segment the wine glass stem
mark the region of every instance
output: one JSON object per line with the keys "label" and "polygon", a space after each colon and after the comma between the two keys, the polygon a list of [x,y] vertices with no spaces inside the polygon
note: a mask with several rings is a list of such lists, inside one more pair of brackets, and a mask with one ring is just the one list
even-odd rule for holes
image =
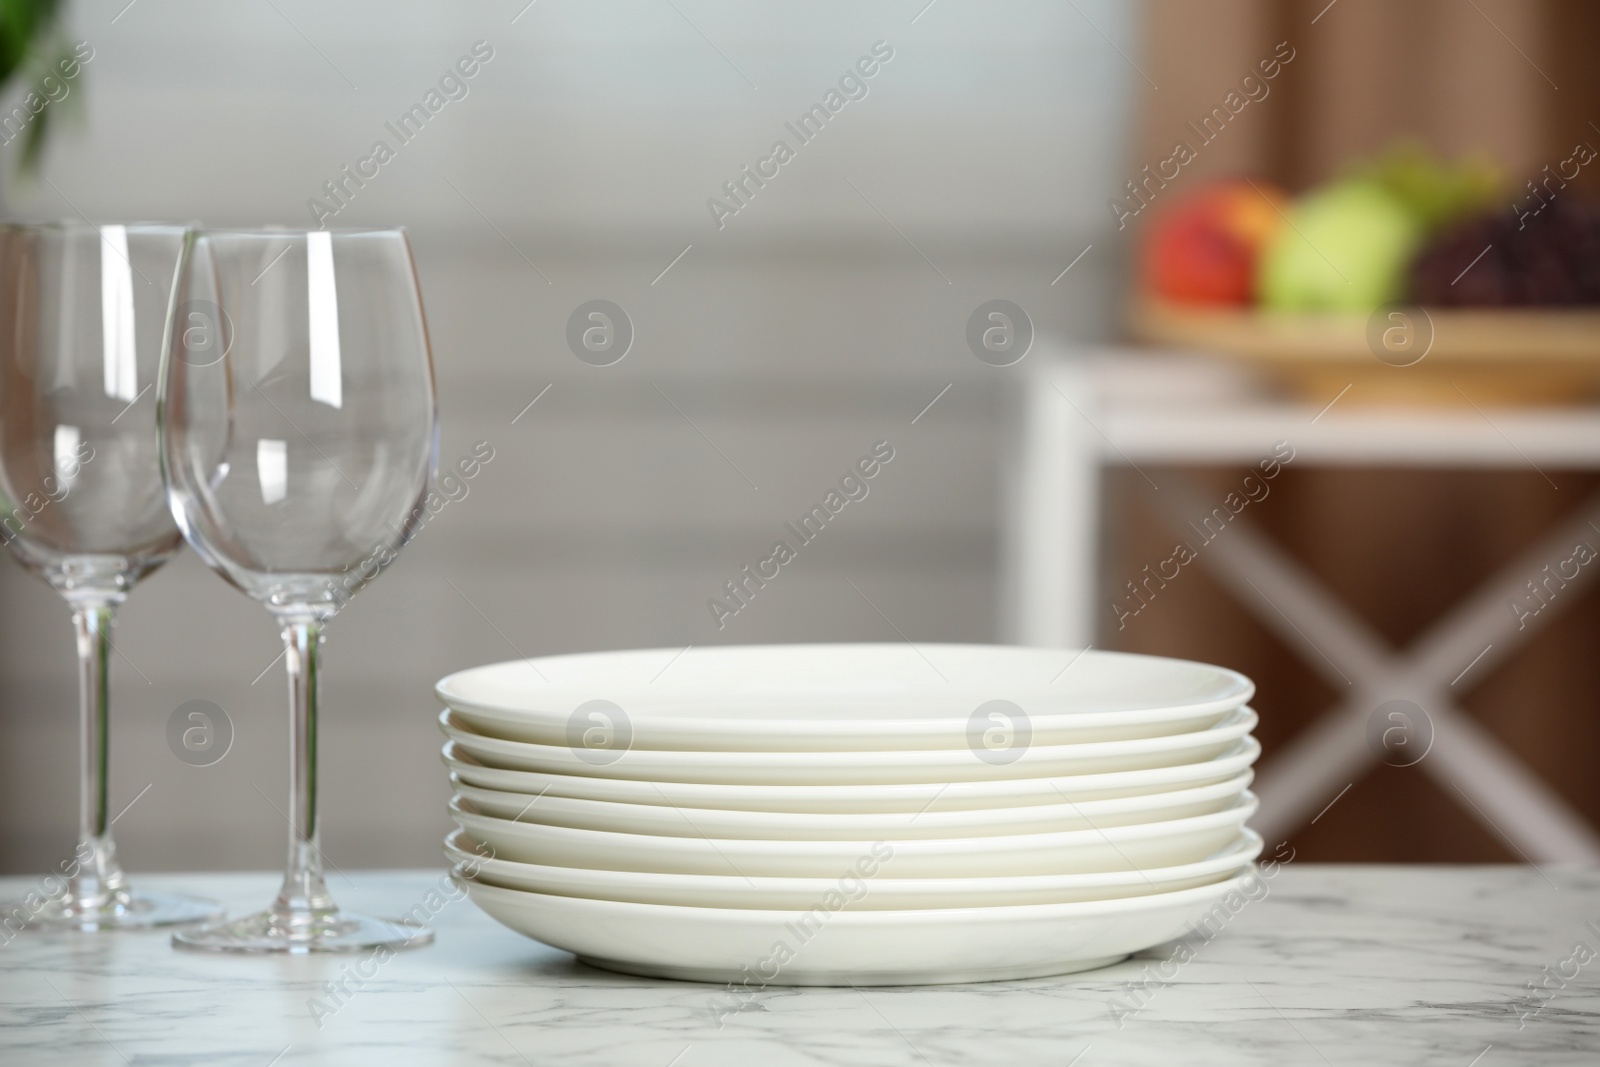
{"label": "wine glass stem", "polygon": [[73,612],[79,660],[81,757],[80,790],[80,828],[76,870],[68,880],[69,906],[87,911],[104,907],[126,882],[116,857],[108,814],[109,733],[109,668],[112,645],[110,638],[117,602],[116,598],[77,600]]}
{"label": "wine glass stem", "polygon": [[318,691],[322,622],[314,617],[291,617],[283,619],[290,701],[291,764],[290,831],[285,878],[274,908],[280,922],[303,928],[336,911],[323,876],[320,843],[317,782],[318,731]]}

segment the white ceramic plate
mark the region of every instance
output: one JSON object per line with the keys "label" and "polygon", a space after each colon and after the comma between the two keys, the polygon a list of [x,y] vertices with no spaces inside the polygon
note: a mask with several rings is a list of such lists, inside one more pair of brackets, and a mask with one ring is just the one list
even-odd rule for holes
{"label": "white ceramic plate", "polygon": [[1245,905],[1259,881],[1253,871],[1213,885],[1133,898],[1042,905],[893,911],[828,910],[820,901],[811,912],[670,906],[539,894],[469,882],[463,885],[475,903],[502,924],[602,968],[653,977],[733,984],[733,988],[712,993],[708,1009],[731,1011],[766,985],[877,985],[959,983],[1057,975],[1101,967],[1177,937],[1202,923],[1212,930]]}
{"label": "white ceramic plate", "polygon": [[1087,873],[1169,866],[1198,861],[1227,846],[1258,806],[1255,796],[1245,791],[1233,807],[1207,815],[1128,826],[1034,834],[870,842],[692,838],[608,832],[518,822],[475,813],[455,799],[449,804],[452,817],[469,835],[491,847],[498,858],[555,866],[668,873],[782,877],[838,877],[867,855],[879,856],[885,873],[897,877],[1000,876]]}
{"label": "white ceramic plate", "polygon": [[1232,806],[1253,779],[1248,770],[1222,782],[1184,790],[1115,799],[947,812],[849,813],[814,814],[680,809],[661,804],[630,804],[480,789],[451,778],[457,795],[480,813],[523,822],[625,833],[737,839],[866,841],[1040,833],[1155,822],[1206,814]]}
{"label": "white ceramic plate", "polygon": [[485,767],[452,740],[444,745],[443,758],[452,773],[470,785],[510,792],[685,808],[777,812],[931,812],[1089,801],[1141,795],[1222,782],[1254,764],[1261,747],[1253,737],[1245,737],[1213,760],[1148,769],[1076,776],[1015,779],[975,782],[860,785],[739,785],[636,781]]}
{"label": "white ceramic plate", "polygon": [[480,733],[556,746],[567,745],[592,724],[582,705],[601,699],[622,708],[634,749],[775,751],[961,748],[990,725],[986,716],[973,714],[988,701],[1005,700],[1020,706],[1029,718],[1036,745],[1123,739],[1202,729],[1252,697],[1254,685],[1237,672],[1193,662],[1123,653],[969,645],[769,645],[590,653],[519,660],[466,670],[446,677],[435,688],[440,699]]}
{"label": "white ceramic plate", "polygon": [[680,906],[806,910],[835,892],[848,900],[850,910],[945,908],[1039,904],[1132,897],[1195,887],[1236,876],[1252,863],[1262,850],[1262,838],[1244,829],[1226,849],[1195,863],[1140,871],[1044,876],[890,879],[881,871],[867,876],[870,865],[856,872],[857,878],[786,878],[667,874],[595,870],[538,865],[482,856],[489,850],[458,829],[444,843],[449,860],[485,884],[538,893]]}
{"label": "white ceramic plate", "polygon": [[464,728],[450,709],[441,713],[439,722],[444,734],[479,761],[493,766],[550,773],[664,782],[718,782],[738,784],[846,784],[977,781],[1004,778],[1049,777],[1141,769],[1204,761],[1220,755],[1254,728],[1258,718],[1250,708],[1239,708],[1208,730],[1150,738],[1060,745],[894,751],[758,752],[569,748],[485,737]]}

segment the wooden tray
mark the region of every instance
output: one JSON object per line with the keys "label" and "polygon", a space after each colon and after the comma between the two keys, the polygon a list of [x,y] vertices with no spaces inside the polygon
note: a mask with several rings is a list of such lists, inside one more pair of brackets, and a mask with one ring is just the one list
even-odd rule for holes
{"label": "wooden tray", "polygon": [[1144,341],[1194,349],[1248,364],[1306,399],[1324,401],[1351,385],[1350,399],[1378,402],[1442,404],[1544,404],[1581,402],[1600,398],[1600,309],[1576,311],[1396,307],[1373,315],[1272,313],[1249,309],[1206,309],[1145,300],[1134,307],[1129,322],[1134,335]]}

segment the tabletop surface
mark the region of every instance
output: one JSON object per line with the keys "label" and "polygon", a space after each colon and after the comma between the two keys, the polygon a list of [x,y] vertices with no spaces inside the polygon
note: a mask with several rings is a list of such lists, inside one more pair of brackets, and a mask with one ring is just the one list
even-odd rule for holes
{"label": "tabletop surface", "polygon": [[1296,465],[1437,467],[1442,468],[1593,469],[1600,464],[1600,408],[1593,403],[1511,407],[1497,405],[1485,395],[1446,394],[1447,403],[1363,402],[1363,386],[1347,396],[1336,389],[1303,401],[1275,396],[1268,383],[1249,369],[1222,359],[1168,351],[1110,349],[1082,362],[1056,348],[1028,361],[1037,393],[1051,402],[1060,397],[1058,416],[1099,459],[1109,464],[1252,465],[1280,439],[1294,444]]}
{"label": "tabletop surface", "polygon": [[[1158,949],[1107,969],[1060,978],[950,987],[767,989],[719,1024],[713,1011],[718,987],[614,976],[502,928],[448,888],[442,871],[354,872],[332,885],[342,904],[376,913],[404,914],[434,891],[454,897],[436,912],[437,943],[397,955],[370,975],[344,979],[347,996],[326,993],[356,957],[245,958],[179,954],[162,934],[50,935],[25,931],[0,944],[0,1062],[10,1067],[35,1064],[112,1065],[474,1064],[677,1067],[825,1064],[1097,1067],[1115,1064],[1388,1064],[1493,1067],[1512,1063],[1593,1064],[1600,1060],[1600,871],[1574,868],[1334,866],[1289,863],[1210,942]],[[277,887],[264,873],[141,877],[141,885],[212,896],[239,910],[261,907]],[[0,878],[0,899],[32,892],[34,879]]]}

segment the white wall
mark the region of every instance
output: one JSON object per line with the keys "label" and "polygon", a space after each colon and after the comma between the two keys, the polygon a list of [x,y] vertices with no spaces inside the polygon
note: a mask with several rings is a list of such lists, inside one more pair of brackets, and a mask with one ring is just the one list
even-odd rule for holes
{"label": "white wall", "polygon": [[[200,218],[216,223],[307,223],[306,202],[480,39],[495,57],[337,216],[336,224],[405,223],[412,227],[438,364],[447,462],[487,439],[497,454],[486,470],[333,625],[327,651],[325,801],[328,854],[339,866],[432,864],[447,823],[430,682],[452,669],[511,656],[597,648],[755,641],[898,639],[874,605],[914,640],[992,640],[996,498],[1008,373],[974,359],[962,336],[969,312],[994,296],[1019,302],[1044,332],[1091,339],[1107,331],[1124,256],[1104,203],[1117,185],[1132,70],[1098,31],[1132,55],[1128,6],[1101,0],[938,1],[861,4],[539,0],[468,4],[228,4],[118,0],[75,7],[73,34],[96,48],[79,90],[81,126],[59,128],[40,183],[8,179],[10,211],[19,217]],[[285,746],[281,665],[251,684],[279,651],[267,616],[186,555],[134,593],[123,616],[115,681],[114,808],[154,784],[115,827],[130,868],[271,867],[281,860]],[[70,633],[63,604],[13,566],[0,579],[0,871],[38,868],[71,844],[75,734]],[[880,438],[897,454],[860,501],[720,633],[704,603]],[[855,101],[719,231],[704,203],[880,39],[896,52]],[[638,331],[632,352],[608,369],[581,364],[562,339],[568,313],[596,296],[622,304]],[[188,699],[214,700],[234,721],[234,750],[209,769],[184,766],[165,749],[166,716]],[[1091,241],[1096,247],[1056,286],[1050,282]],[[947,384],[953,388],[913,426],[912,419]]]}

